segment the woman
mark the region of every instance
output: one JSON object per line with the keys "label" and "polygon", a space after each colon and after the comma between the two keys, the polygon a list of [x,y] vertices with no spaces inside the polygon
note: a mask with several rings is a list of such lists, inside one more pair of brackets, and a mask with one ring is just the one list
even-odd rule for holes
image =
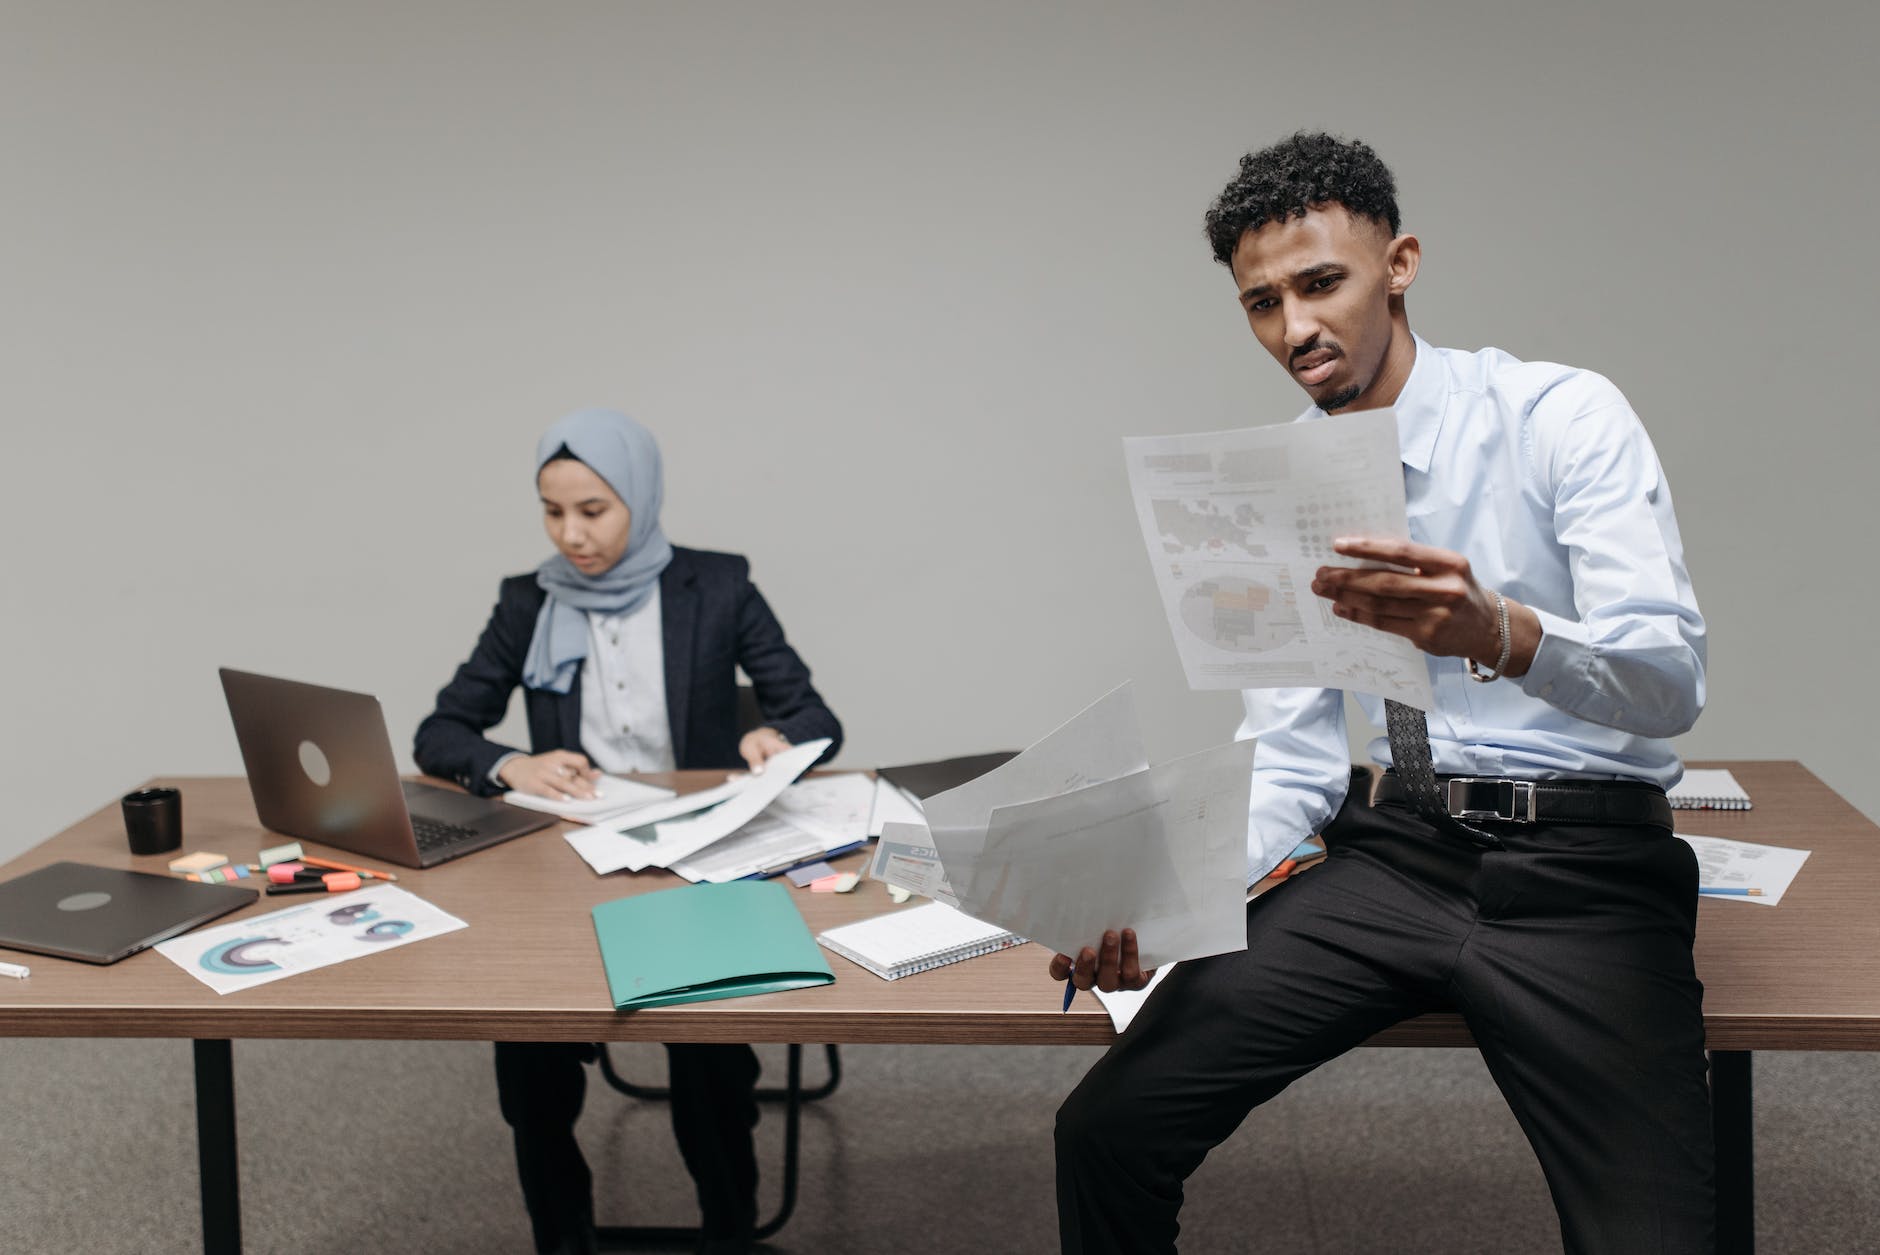
{"label": "woman", "polygon": [[[743,557],[672,547],[659,526],[663,483],[659,448],[646,428],[614,411],[584,409],[555,422],[537,445],[536,480],[548,535],[558,551],[533,573],[507,578],[481,638],[417,731],[414,755],[421,769],[485,796],[512,789],[553,798],[591,798],[599,773],[746,766],[753,770],[793,743],[829,736],[835,754],[842,731],[749,575]],[[592,1180],[573,1133],[593,1046],[562,1043],[496,1043],[496,1069],[502,1113],[514,1132],[522,1188],[539,1252],[594,1250]],[[755,1223],[755,1055],[748,1045],[669,1045],[673,1128],[699,1195],[705,1251],[745,1251]],[[482,734],[502,720],[517,684],[524,686],[531,753],[495,745]],[[737,666],[749,677],[766,725],[738,736]]]}

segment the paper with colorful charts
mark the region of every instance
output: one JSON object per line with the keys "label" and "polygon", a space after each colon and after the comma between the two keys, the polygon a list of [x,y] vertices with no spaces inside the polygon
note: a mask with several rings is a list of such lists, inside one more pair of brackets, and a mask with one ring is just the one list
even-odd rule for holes
{"label": "paper with colorful charts", "polygon": [[154,949],[219,993],[226,994],[465,928],[465,922],[393,885],[375,885],[346,893],[307,895],[313,899],[280,911],[196,931],[158,944]]}

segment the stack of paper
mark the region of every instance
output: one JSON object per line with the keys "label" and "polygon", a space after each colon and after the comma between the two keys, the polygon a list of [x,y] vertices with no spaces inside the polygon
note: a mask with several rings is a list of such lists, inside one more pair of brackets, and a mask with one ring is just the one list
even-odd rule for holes
{"label": "stack of paper", "polygon": [[594,824],[625,816],[676,796],[673,790],[613,775],[602,775],[595,783],[596,797],[588,799],[549,799],[512,790],[504,794],[502,800],[511,805],[556,815],[560,818]]}
{"label": "stack of paper", "polygon": [[1245,842],[1253,742],[1237,742],[1150,769],[1142,746],[1130,689],[1126,683],[1004,765],[923,803],[927,825],[886,824],[870,874],[1067,953],[1096,943],[1107,929],[1134,928],[1145,967],[1244,948]]}
{"label": "stack of paper", "polygon": [[843,773],[797,781],[781,792],[768,807],[736,832],[693,855],[671,862],[668,868],[690,880],[717,883],[779,871],[797,864],[858,848],[867,841],[876,794],[875,783],[861,773]]}
{"label": "stack of paper", "polygon": [[694,881],[723,882],[779,870],[795,863],[852,849],[867,840],[880,799],[877,784],[858,772],[799,780],[830,744],[826,738],[796,746],[768,760],[762,773],[736,777],[718,787],[645,806],[564,836],[597,873],[664,867]]}

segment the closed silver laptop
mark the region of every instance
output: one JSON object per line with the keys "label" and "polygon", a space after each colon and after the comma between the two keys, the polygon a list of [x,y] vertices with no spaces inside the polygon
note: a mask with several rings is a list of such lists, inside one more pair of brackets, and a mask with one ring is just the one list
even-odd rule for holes
{"label": "closed silver laptop", "polygon": [[55,863],[0,884],[0,946],[99,964],[112,963],[257,900],[258,893],[249,887],[195,883],[171,877],[66,861]]}
{"label": "closed silver laptop", "polygon": [[555,823],[551,816],[454,791],[400,781],[379,701],[368,695],[222,668],[220,674],[259,820],[270,830],[408,867],[428,867]]}

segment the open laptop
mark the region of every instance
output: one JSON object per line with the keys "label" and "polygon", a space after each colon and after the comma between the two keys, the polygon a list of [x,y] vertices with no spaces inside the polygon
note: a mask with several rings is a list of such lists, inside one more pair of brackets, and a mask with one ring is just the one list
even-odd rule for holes
{"label": "open laptop", "polygon": [[257,891],[240,886],[202,884],[165,876],[71,862],[57,862],[0,884],[0,946],[98,964],[112,963],[255,901]]}
{"label": "open laptop", "polygon": [[379,701],[368,695],[222,668],[220,674],[259,819],[266,828],[408,867],[428,867],[547,826],[556,817],[461,793],[400,780]]}

